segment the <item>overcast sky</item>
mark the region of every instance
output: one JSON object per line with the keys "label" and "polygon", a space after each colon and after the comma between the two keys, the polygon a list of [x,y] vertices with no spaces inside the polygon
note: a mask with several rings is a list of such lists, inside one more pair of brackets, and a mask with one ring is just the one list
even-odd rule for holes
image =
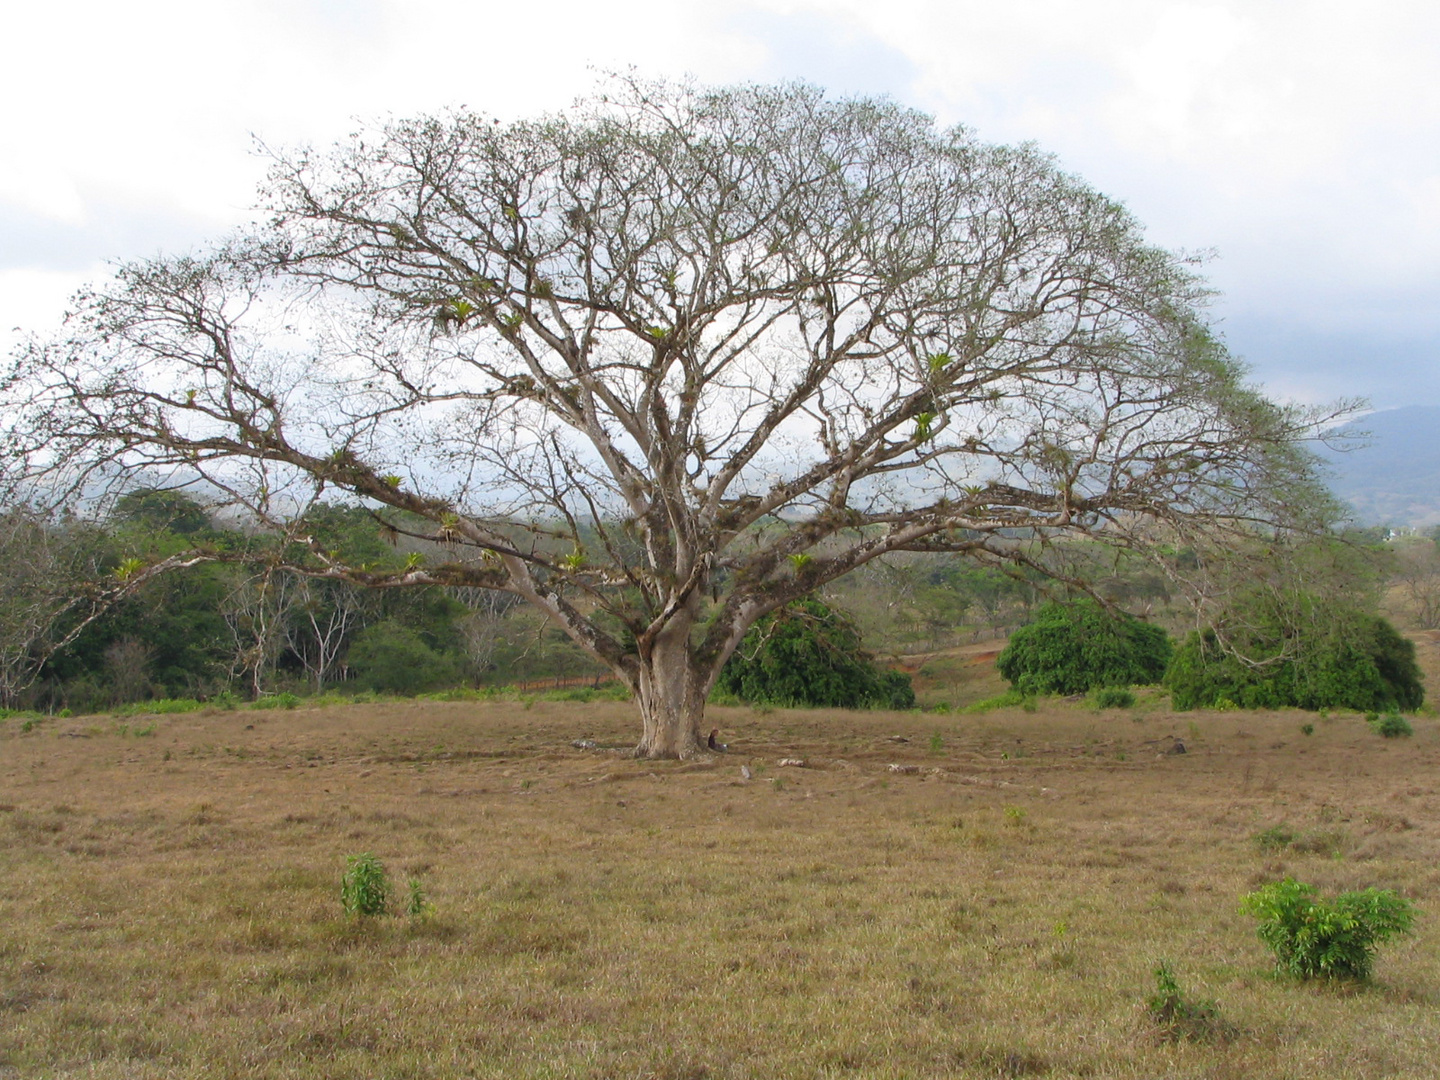
{"label": "overcast sky", "polygon": [[264,169],[253,142],[328,144],[364,120],[462,105],[509,118],[563,107],[594,84],[595,70],[634,66],[644,75],[693,75],[705,83],[806,79],[840,94],[884,94],[997,142],[1035,141],[1096,187],[1127,204],[1161,245],[1215,252],[1207,273],[1222,293],[1213,313],[1232,349],[1276,397],[1312,402],[1363,394],[1379,407],[1440,402],[1440,6],[1415,0],[999,0],[743,0],[496,3],[459,0],[109,0],[10,6],[0,55],[0,343],[12,325],[42,331],[56,325],[71,289],[106,274],[106,263],[199,246],[245,220]]}

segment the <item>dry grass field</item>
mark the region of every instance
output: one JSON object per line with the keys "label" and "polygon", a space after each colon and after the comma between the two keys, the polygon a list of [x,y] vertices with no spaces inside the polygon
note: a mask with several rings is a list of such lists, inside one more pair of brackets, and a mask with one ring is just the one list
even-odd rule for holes
{"label": "dry grass field", "polygon": [[[0,722],[0,1077],[602,1078],[962,1077],[1295,1078],[1436,1076],[1440,1020],[1440,724],[1422,716],[1411,739],[1381,740],[1355,715],[1169,713],[1157,707],[1097,713],[1077,703],[972,716],[714,709],[731,752],[688,763],[642,763],[603,748],[635,738],[633,713],[620,704],[410,702],[173,716]],[[1245,892],[1289,874],[1329,890],[1394,887],[1422,906],[1416,935],[1382,950],[1373,984],[1302,984],[1279,978],[1238,901]],[[376,853],[400,886],[418,877],[434,907],[427,917],[347,917],[338,894],[347,854]],[[1201,1041],[1166,1042],[1144,1010],[1157,961],[1168,960],[1186,992],[1218,1002],[1224,1023]]]}

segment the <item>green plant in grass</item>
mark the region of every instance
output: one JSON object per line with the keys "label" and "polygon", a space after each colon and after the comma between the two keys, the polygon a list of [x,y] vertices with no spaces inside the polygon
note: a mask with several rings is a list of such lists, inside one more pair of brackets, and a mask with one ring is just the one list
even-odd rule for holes
{"label": "green plant in grass", "polygon": [[1207,1041],[1222,1037],[1227,1033],[1228,1025],[1222,1020],[1217,1003],[1207,999],[1192,999],[1183,992],[1169,963],[1162,961],[1155,967],[1156,992],[1146,999],[1147,1012],[1158,1028],[1163,1038],[1169,1041]]}
{"label": "green plant in grass", "polygon": [[425,893],[422,882],[417,878],[409,878],[407,886],[406,914],[412,918],[422,918],[428,916],[434,910]]}
{"label": "green plant in grass", "polygon": [[1278,971],[1300,978],[1328,977],[1367,980],[1372,972],[1376,946],[1411,930],[1416,912],[1414,904],[1390,890],[1369,889],[1343,893],[1328,901],[1317,896],[1315,887],[1288,878],[1269,884],[1243,898],[1241,910],[1259,919],[1258,935],[1275,953]]}
{"label": "green plant in grass", "polygon": [[983,699],[970,704],[959,711],[965,714],[978,714],[987,712],[995,709],[1031,705],[1030,711],[1034,711],[1033,700],[1025,695],[1013,689],[1002,694]]}
{"label": "green plant in grass", "polygon": [[1409,722],[1397,712],[1391,712],[1370,722],[1371,726],[1375,732],[1386,738],[1408,737],[1413,735],[1413,729]]}
{"label": "green plant in grass", "polygon": [[372,917],[386,914],[389,909],[391,894],[391,885],[388,875],[379,859],[369,852],[347,857],[347,868],[341,883],[341,898],[347,913],[364,917]]}
{"label": "green plant in grass", "polygon": [[1275,851],[1289,847],[1298,838],[1298,834],[1286,825],[1282,823],[1267,828],[1256,834],[1253,838],[1258,847],[1263,851]]}
{"label": "green plant in grass", "polygon": [[1091,702],[1096,709],[1131,708],[1136,705],[1136,698],[1133,692],[1127,688],[1121,687],[1101,687],[1092,691],[1090,696]]}

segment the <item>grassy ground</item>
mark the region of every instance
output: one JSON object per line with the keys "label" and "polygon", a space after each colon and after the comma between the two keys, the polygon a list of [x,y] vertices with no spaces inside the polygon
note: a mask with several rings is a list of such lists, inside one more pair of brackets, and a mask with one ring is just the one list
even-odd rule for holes
{"label": "grassy ground", "polygon": [[[1179,1077],[1431,1077],[1440,1028],[1440,725],[1419,718],[1413,739],[1381,740],[1355,716],[1089,711],[1079,704],[975,716],[714,709],[731,753],[692,763],[642,763],[571,740],[625,745],[637,732],[625,704],[425,703],[206,714],[0,723],[0,1077],[656,1077]],[[1328,890],[1395,887],[1423,907],[1416,935],[1384,950],[1370,986],[1299,984],[1277,978],[1238,901],[1243,893],[1288,873]],[[346,854],[375,852],[399,884],[417,877],[435,908],[429,917],[347,918],[338,898]],[[1216,999],[1224,1022],[1202,1041],[1165,1042],[1144,1010],[1161,959],[1193,997]]]}

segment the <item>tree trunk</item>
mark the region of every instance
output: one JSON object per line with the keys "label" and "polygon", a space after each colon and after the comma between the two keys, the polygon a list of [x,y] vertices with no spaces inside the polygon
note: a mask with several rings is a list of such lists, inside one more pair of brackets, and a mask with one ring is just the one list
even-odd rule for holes
{"label": "tree trunk", "polygon": [[657,637],[641,666],[636,696],[643,722],[643,736],[635,751],[639,758],[685,758],[696,753],[706,746],[702,733],[708,681],[706,673],[698,670],[692,655],[688,627],[683,620],[678,620]]}

